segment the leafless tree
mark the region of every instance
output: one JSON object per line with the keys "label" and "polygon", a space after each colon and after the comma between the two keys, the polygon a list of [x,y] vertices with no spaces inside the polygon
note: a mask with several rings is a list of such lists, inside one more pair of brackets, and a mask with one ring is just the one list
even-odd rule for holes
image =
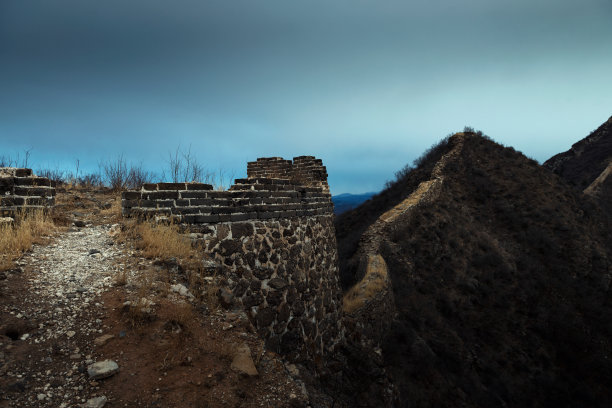
{"label": "leafless tree", "polygon": [[124,157],[121,153],[117,158],[113,160],[109,160],[101,164],[104,174],[105,179],[109,186],[114,190],[118,191],[126,188],[128,176],[128,171],[126,162]]}

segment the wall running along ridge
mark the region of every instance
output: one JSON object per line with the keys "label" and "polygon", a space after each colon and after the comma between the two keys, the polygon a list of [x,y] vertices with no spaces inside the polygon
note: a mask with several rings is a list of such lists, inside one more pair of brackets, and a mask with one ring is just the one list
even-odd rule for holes
{"label": "wall running along ridge", "polygon": [[244,308],[260,335],[265,338],[268,349],[281,353],[293,361],[318,361],[343,340],[342,301],[338,278],[337,246],[335,236],[333,206],[327,182],[327,172],[321,161],[311,156],[301,156],[290,161],[279,158],[261,158],[247,165],[247,179],[240,179],[227,191],[214,191],[210,185],[195,183],[161,183],[144,185],[141,190],[124,192],[122,196],[123,215],[129,217],[168,217],[184,225],[197,236],[215,268],[227,283],[230,298],[235,306]]}
{"label": "wall running along ridge", "polygon": [[44,210],[55,205],[56,186],[54,182],[46,178],[34,176],[32,170],[27,168],[15,168],[5,167],[0,169],[0,216],[4,216],[13,217],[21,211]]}

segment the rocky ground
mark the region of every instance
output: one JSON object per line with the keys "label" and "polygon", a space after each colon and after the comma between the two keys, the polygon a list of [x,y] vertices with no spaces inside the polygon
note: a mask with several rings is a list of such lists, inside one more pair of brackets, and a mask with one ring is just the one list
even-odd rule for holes
{"label": "rocky ground", "polygon": [[178,268],[166,262],[145,258],[127,242],[118,240],[119,221],[110,208],[115,197],[109,194],[69,190],[58,193],[58,206],[66,225],[44,245],[37,245],[9,270],[0,273],[0,407],[133,407],[259,407],[308,406],[308,398],[298,367],[286,363],[278,356],[265,350],[244,313],[213,308],[193,298]]}

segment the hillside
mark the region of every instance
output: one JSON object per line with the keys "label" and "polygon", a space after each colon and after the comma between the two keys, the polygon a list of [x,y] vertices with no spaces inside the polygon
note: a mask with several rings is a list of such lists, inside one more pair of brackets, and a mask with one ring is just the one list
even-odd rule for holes
{"label": "hillside", "polygon": [[571,149],[566,152],[555,155],[544,163],[545,166],[573,185],[587,194],[598,198],[603,207],[607,208],[608,214],[612,216],[612,179],[610,175],[612,171],[612,117],[588,136],[573,145]]}
{"label": "hillside", "polygon": [[[370,265],[364,268],[364,261],[381,256],[387,268],[396,314],[382,343],[382,356],[401,394],[402,406],[418,407],[571,406],[609,406],[612,402],[612,345],[612,303],[610,295],[612,244],[606,218],[597,203],[514,149],[504,147],[478,134],[467,133],[454,135],[429,151],[418,163],[417,167],[363,205],[338,217],[337,228],[343,283],[346,288],[370,272]],[[366,283],[361,282],[362,293],[371,295]]]}
{"label": "hillside", "polygon": [[571,184],[582,190],[585,189],[599,177],[609,164],[612,159],[612,117],[588,136],[573,145],[570,150],[556,155],[546,161],[543,165],[565,179]]}

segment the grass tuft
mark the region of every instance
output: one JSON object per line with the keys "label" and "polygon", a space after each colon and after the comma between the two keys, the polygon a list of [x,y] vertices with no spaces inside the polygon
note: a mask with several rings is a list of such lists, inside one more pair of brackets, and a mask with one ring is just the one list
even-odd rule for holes
{"label": "grass tuft", "polygon": [[172,258],[182,259],[187,258],[191,255],[192,249],[191,242],[189,238],[180,233],[177,225],[156,224],[152,222],[143,222],[135,226],[135,232],[141,239],[137,244],[137,248],[141,249],[146,257],[153,258],[167,259]]}
{"label": "grass tuft", "polygon": [[0,270],[11,269],[14,260],[18,258],[25,252],[29,250],[33,244],[42,242],[42,238],[49,235],[55,231],[55,226],[48,214],[41,210],[28,213],[24,211],[18,214],[15,221],[11,223],[4,223],[0,224]]}

